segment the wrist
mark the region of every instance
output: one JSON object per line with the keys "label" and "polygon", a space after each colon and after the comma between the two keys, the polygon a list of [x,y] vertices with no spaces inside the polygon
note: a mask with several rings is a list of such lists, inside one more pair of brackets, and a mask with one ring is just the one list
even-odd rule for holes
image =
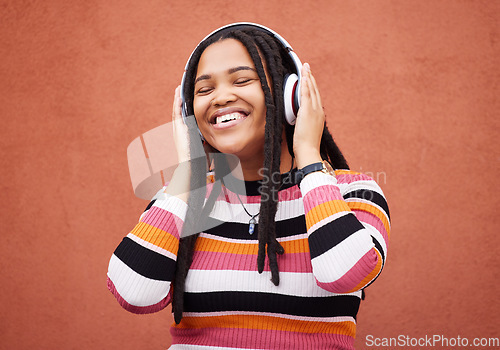
{"label": "wrist", "polygon": [[299,152],[294,152],[297,166],[298,169],[301,169],[308,165],[322,161],[322,159],[318,150],[303,150]]}
{"label": "wrist", "polygon": [[331,166],[327,161],[323,160],[323,161],[310,164],[302,168],[300,168],[296,171],[295,176],[295,183],[300,184],[303,179],[303,178],[312,173],[319,172],[330,175],[331,176],[335,176],[334,170]]}

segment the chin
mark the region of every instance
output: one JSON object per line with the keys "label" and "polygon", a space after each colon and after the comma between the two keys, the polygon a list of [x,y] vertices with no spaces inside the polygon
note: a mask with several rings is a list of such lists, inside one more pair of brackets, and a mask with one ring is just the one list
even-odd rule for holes
{"label": "chin", "polygon": [[216,149],[222,153],[229,154],[237,155],[241,153],[243,150],[241,146],[241,144],[237,143],[235,144],[229,144],[217,145]]}

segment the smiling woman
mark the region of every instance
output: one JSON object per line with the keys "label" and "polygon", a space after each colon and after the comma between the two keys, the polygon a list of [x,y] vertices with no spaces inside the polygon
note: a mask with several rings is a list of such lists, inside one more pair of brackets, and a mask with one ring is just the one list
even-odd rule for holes
{"label": "smiling woman", "polygon": [[[158,192],[135,227],[123,240],[114,252],[109,265],[108,286],[121,305],[130,312],[143,313],[159,311],[172,302],[175,321],[171,328],[172,349],[353,349],[357,313],[364,289],[378,277],[385,263],[390,229],[389,210],[380,187],[368,176],[350,171],[344,158],[327,129],[319,91],[309,65],[302,66],[289,45],[273,31],[256,24],[240,23],[224,27],[211,34],[200,43],[189,59],[181,87],[176,89],[173,107],[174,134],[179,159],[186,161],[178,167],[170,183]],[[197,154],[198,134],[202,134],[208,161],[204,157],[191,159],[190,155]],[[197,124],[183,123],[190,115],[194,115]],[[213,171],[215,178],[207,184],[207,170]],[[235,162],[241,166],[242,174],[234,173]]]}

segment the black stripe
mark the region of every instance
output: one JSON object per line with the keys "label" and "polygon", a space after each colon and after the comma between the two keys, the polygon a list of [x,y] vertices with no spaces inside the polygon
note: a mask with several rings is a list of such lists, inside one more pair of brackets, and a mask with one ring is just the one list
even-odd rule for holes
{"label": "black stripe", "polygon": [[350,316],[355,318],[359,308],[360,298],[352,295],[342,295],[326,297],[301,297],[270,293],[228,291],[226,292],[194,293],[185,292],[184,297],[185,304],[184,311],[191,312],[211,312],[234,311],[265,312],[299,316],[320,317]]}
{"label": "black stripe", "polygon": [[[263,180],[253,181],[244,181],[234,178],[231,174],[227,174],[229,175],[224,176],[223,185],[230,191],[234,193],[239,193],[240,195],[253,196],[261,196],[261,188],[264,184]],[[291,170],[293,171],[281,174],[281,184],[279,190],[282,191],[297,185],[295,182],[295,172],[298,170],[296,169]],[[245,188],[245,193],[241,193],[241,189]]]}
{"label": "black stripe", "polygon": [[363,190],[358,190],[350,192],[344,195],[343,196],[344,199],[351,198],[359,198],[367,200],[372,202],[376,204],[382,208],[390,219],[390,215],[388,205],[384,197],[378,193],[370,190],[365,189]]}
{"label": "black stripe", "polygon": [[165,281],[171,281],[173,277],[173,273],[175,269],[175,261],[167,257],[146,248],[135,242],[126,236],[116,249],[114,253],[119,259],[140,275],[151,279]]}
{"label": "black stripe", "polygon": [[311,258],[312,259],[324,253],[338,244],[351,235],[364,227],[356,218],[354,214],[350,213],[338,218],[331,222],[324,225],[313,232],[309,237],[309,242]]}
{"label": "black stripe", "polygon": [[[209,218],[206,223],[205,227],[209,227],[211,228],[201,231],[226,238],[246,240],[254,240],[258,239],[257,234],[258,224],[256,225],[254,234],[250,235],[248,231],[249,225],[248,223],[243,223],[225,222],[211,218]],[[277,238],[285,237],[289,237],[306,233],[307,229],[304,217],[303,215],[297,217],[276,222],[276,228]]]}
{"label": "black stripe", "polygon": [[156,199],[153,199],[148,205],[144,211],[145,212],[150,209],[152,205],[156,202]]}
{"label": "black stripe", "polygon": [[[368,284],[364,286],[363,293],[364,291],[364,289],[371,285],[378,277],[382,271],[383,267],[384,269],[385,261],[385,256],[381,246],[380,245],[376,240],[372,237],[375,244],[376,248],[379,252],[381,254],[382,260],[382,265],[380,270],[377,274]],[[364,301],[364,298],[363,299]]]}
{"label": "black stripe", "polygon": [[374,242],[375,246],[376,249],[380,252],[382,259],[382,264],[384,264],[385,260],[385,255],[381,245],[380,244],[372,235],[372,241]]}
{"label": "black stripe", "polygon": [[285,220],[277,221],[276,224],[276,235],[278,238],[287,237],[303,234],[307,232],[307,228],[304,214],[300,216]]}

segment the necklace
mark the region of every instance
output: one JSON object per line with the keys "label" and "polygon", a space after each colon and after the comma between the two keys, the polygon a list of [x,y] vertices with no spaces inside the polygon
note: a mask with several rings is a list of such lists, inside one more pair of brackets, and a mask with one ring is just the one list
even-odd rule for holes
{"label": "necklace", "polygon": [[[254,233],[255,229],[255,224],[257,223],[256,218],[260,213],[260,212],[254,215],[250,214],[249,212],[244,205],[238,193],[236,192],[235,192],[239,201],[247,215],[250,216],[249,225],[249,229],[248,231],[251,236]],[[294,157],[292,157],[291,167],[289,172],[288,177],[291,177],[291,173],[293,168],[293,163]],[[281,184],[278,190],[278,192],[286,181],[282,180]]]}
{"label": "necklace", "polygon": [[261,213],[259,212],[254,215],[250,214],[246,208],[245,207],[238,193],[236,193],[237,196],[246,214],[250,216],[249,225],[249,229],[248,231],[251,236],[254,233],[255,229],[255,225],[257,222],[255,218]]}

